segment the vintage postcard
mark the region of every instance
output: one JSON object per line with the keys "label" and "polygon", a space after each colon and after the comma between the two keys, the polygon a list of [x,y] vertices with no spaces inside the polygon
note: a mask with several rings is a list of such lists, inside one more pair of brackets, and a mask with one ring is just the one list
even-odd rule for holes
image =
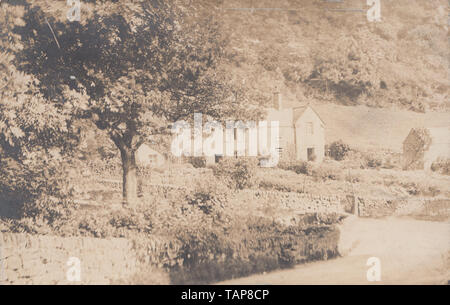
{"label": "vintage postcard", "polygon": [[[450,278],[450,151],[449,46],[450,2],[444,0],[32,0],[0,0],[0,283],[6,285],[74,284],[79,285],[190,285],[172,294],[181,304],[240,302],[276,302],[277,291],[270,285],[448,285]],[[262,285],[236,290],[229,285]]]}

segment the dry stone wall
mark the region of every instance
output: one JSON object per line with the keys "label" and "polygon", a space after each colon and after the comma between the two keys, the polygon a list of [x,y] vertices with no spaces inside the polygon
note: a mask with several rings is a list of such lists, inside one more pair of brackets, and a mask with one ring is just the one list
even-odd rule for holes
{"label": "dry stone wall", "polygon": [[[82,237],[72,237],[66,238],[60,237],[0,232],[0,284],[108,284],[114,281],[128,278],[137,273],[137,260],[131,244],[127,239],[101,239]],[[78,282],[77,274],[81,275]]]}
{"label": "dry stone wall", "polygon": [[319,213],[344,213],[345,205],[342,198],[338,197],[315,196],[308,194],[304,194],[292,192],[267,191],[261,190],[243,190],[237,196],[237,200],[241,201],[244,206],[255,204],[262,206],[263,205],[270,205],[279,207],[281,209],[285,209],[293,211],[296,214]]}

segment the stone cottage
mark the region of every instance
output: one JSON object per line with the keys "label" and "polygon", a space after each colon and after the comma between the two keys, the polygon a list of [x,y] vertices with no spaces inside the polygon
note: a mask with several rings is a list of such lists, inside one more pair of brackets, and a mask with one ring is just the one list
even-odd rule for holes
{"label": "stone cottage", "polygon": [[450,127],[439,127],[435,128],[413,128],[403,142],[403,169],[425,169],[427,170],[431,168],[432,163],[440,158],[446,159],[450,158]]}

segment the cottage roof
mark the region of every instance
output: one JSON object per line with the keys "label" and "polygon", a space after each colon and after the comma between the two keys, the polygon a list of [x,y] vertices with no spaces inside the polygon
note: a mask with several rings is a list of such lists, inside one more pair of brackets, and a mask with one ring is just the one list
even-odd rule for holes
{"label": "cottage roof", "polygon": [[325,125],[324,121],[316,111],[309,105],[302,106],[290,108],[283,108],[279,110],[272,108],[269,109],[266,119],[270,121],[280,121],[280,127],[292,126],[296,124],[296,123],[302,116],[309,107],[314,113],[315,113],[322,123],[324,125]]}
{"label": "cottage roof", "polygon": [[294,123],[303,115],[305,111],[309,108],[314,112],[324,125],[325,125],[324,121],[323,120],[320,116],[314,109],[314,108],[309,105],[303,105],[305,106],[294,107],[293,110],[294,114],[294,118],[293,119]]}

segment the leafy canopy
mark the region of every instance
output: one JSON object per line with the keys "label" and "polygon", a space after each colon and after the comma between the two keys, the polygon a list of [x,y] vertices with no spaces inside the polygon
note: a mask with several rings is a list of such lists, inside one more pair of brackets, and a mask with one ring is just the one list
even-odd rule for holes
{"label": "leafy canopy", "polygon": [[[220,25],[214,18],[214,11],[207,15],[198,13],[205,7],[188,6],[181,1],[169,1],[156,0],[152,1],[101,2],[82,6],[81,22],[69,22],[47,7],[34,6],[27,10],[25,17],[25,25],[16,29],[25,45],[20,54],[21,69],[37,77],[40,81],[41,91],[45,97],[56,102],[63,108],[69,108],[72,118],[91,118],[99,129],[106,130],[118,148],[136,149],[148,136],[159,133],[171,122],[186,118],[197,112],[217,118],[244,116],[249,114],[242,105],[245,97],[242,89],[232,85],[231,78],[222,70],[225,51],[226,40],[220,29]],[[238,104],[238,94],[241,98]]]}

